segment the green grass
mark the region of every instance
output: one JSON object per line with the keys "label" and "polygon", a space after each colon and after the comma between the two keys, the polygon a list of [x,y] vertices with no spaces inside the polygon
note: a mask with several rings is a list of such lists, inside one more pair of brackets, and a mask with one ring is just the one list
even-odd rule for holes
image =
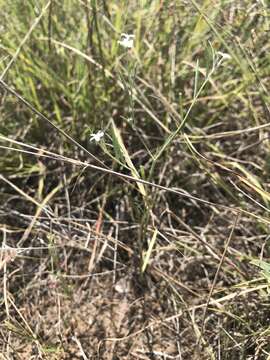
{"label": "green grass", "polygon": [[[0,343],[3,359],[27,359],[33,356],[46,359],[153,359],[169,358],[184,359],[270,359],[269,335],[268,264],[269,256],[269,139],[268,132],[270,108],[268,90],[270,13],[266,2],[217,0],[214,7],[212,1],[126,1],[66,0],[36,1],[0,0],[1,13],[0,42],[0,225],[2,240],[0,268],[3,273],[1,306]],[[135,34],[134,47],[128,51],[118,43],[122,33]],[[100,142],[90,141],[90,136],[101,130],[105,133]]]}

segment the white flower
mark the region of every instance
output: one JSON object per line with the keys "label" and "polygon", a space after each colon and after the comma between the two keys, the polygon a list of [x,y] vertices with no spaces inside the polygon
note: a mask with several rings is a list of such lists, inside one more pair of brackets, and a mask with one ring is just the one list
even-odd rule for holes
{"label": "white flower", "polygon": [[215,55],[213,60],[214,62],[213,64],[214,68],[218,68],[219,66],[223,65],[224,60],[225,62],[231,59],[231,57],[228,53],[224,53],[220,51],[219,51],[214,54]]}
{"label": "white flower", "polygon": [[229,54],[221,52],[222,51],[218,51],[217,54],[218,55],[220,56],[222,61],[225,60],[230,60],[231,58],[231,56]]}
{"label": "white flower", "polygon": [[223,51],[218,51],[217,54],[223,58],[225,60],[230,60],[232,58],[231,55],[221,52]]}
{"label": "white flower", "polygon": [[121,36],[121,40],[118,40],[118,43],[122,46],[129,49],[133,47],[134,45],[134,41],[135,35],[131,34],[122,33]]}
{"label": "white flower", "polygon": [[94,133],[90,135],[90,142],[93,141],[99,142],[104,135],[104,132],[101,130],[99,130],[96,134]]}

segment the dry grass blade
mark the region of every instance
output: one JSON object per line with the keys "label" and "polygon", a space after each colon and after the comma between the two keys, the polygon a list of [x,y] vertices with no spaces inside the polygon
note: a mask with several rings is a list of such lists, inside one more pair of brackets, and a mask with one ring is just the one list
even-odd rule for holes
{"label": "dry grass blade", "polygon": [[98,359],[102,360],[163,358],[183,360],[234,359],[270,359],[269,330],[269,224],[270,184],[269,97],[267,91],[269,80],[269,23],[267,2],[246,0],[242,2],[217,0],[214,7],[210,0],[168,1],[64,1],[44,0],[40,1],[0,0],[1,15],[0,38],[0,226],[1,235],[0,264],[3,294],[0,333],[0,357],[6,359]]}
{"label": "dry grass blade", "polygon": [[[206,316],[209,304],[210,304],[211,298],[213,294],[214,289],[217,282],[218,277],[221,270],[222,265],[223,265],[226,254],[229,246],[232,239],[232,237],[236,227],[239,220],[239,214],[236,215],[235,221],[232,227],[231,231],[227,240],[224,247],[224,250],[214,277],[214,278],[207,300],[203,315],[202,321],[201,336],[203,336],[205,328],[205,324]],[[199,338],[198,345],[199,346],[200,344],[200,340]]]}
{"label": "dry grass blade", "polygon": [[141,268],[142,273],[144,273],[149,263],[152,251],[154,247],[156,240],[158,232],[158,231],[159,230],[155,229],[152,236],[151,240],[150,240],[148,248],[144,256],[143,260],[142,269]]}

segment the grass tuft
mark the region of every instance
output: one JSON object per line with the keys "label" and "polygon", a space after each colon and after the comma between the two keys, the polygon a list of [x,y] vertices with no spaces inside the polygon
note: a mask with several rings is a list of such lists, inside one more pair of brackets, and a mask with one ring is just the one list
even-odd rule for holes
{"label": "grass tuft", "polygon": [[0,36],[0,269],[2,273],[2,287],[0,333],[0,352],[3,359],[231,359],[270,359],[269,332],[269,223],[269,155],[270,145],[268,132],[270,115],[269,82],[269,9],[265,1],[196,1],[106,1],[86,0],[72,1],[42,0],[38,1],[0,0],[1,15]]}

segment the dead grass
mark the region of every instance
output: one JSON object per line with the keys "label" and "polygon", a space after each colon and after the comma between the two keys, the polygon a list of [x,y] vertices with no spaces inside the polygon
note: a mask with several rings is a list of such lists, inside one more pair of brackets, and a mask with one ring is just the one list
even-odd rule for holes
{"label": "dead grass", "polygon": [[[0,216],[1,244],[0,265],[1,277],[0,359],[109,359],[185,359],[250,360],[270,359],[269,330],[270,309],[268,260],[269,256],[269,98],[268,94],[269,70],[269,11],[265,1],[217,1],[214,7],[211,1],[142,1],[138,2],[56,1],[23,2],[15,0],[4,2],[0,0],[3,24],[0,28],[0,153]],[[118,44],[121,33],[135,34],[134,48],[127,50]],[[100,141],[89,141],[89,137],[101,130],[105,133]]]}

